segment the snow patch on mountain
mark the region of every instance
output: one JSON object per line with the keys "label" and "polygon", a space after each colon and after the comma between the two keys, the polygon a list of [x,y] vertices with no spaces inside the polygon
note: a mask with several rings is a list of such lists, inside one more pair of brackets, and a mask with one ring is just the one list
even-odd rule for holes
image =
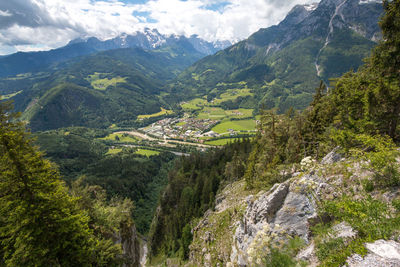
{"label": "snow patch on mountain", "polygon": [[313,4],[309,4],[303,5],[306,10],[309,11],[315,11],[313,10],[317,9],[318,5],[318,3],[311,3]]}
{"label": "snow patch on mountain", "polygon": [[378,3],[382,3],[382,0],[360,0],[359,3],[360,5],[365,4]]}

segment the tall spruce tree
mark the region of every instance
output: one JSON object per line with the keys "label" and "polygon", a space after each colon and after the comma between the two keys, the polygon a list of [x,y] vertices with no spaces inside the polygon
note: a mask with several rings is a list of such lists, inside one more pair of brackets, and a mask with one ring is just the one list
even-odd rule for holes
{"label": "tall spruce tree", "polygon": [[56,170],[33,145],[28,133],[24,131],[23,125],[15,120],[17,116],[11,110],[11,104],[6,102],[0,102],[0,258],[0,265],[5,266],[90,266],[94,261],[96,243],[88,226],[88,216],[77,207],[76,199],[69,196],[66,188],[61,181]]}

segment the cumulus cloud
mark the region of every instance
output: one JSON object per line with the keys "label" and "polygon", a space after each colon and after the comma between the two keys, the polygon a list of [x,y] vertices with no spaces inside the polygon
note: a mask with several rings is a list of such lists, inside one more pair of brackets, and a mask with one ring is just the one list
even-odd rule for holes
{"label": "cumulus cloud", "polygon": [[62,46],[73,38],[94,36],[101,39],[108,39],[123,33],[133,33],[146,27],[158,29],[161,33],[187,35],[196,34],[209,41],[225,40],[236,41],[247,37],[260,28],[267,27],[277,23],[283,18],[294,5],[315,2],[315,0],[178,0],[153,0],[143,1],[109,0],[96,1],[92,0],[14,0],[10,1],[0,1],[0,54],[13,50],[24,51],[36,49],[40,50]]}

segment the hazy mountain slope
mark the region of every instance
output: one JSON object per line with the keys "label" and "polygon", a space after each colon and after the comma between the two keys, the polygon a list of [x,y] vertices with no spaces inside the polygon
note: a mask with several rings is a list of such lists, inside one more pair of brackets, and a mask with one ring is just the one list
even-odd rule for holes
{"label": "hazy mountain slope", "polygon": [[148,51],[138,48],[131,48],[106,51],[65,64],[64,68],[54,73],[44,80],[34,84],[29,88],[13,97],[17,109],[23,111],[23,120],[30,121],[29,125],[33,131],[51,129],[70,126],[107,127],[115,123],[122,125],[134,125],[136,121],[136,116],[140,114],[157,113],[163,104],[158,97],[164,84],[175,77],[179,72],[202,56],[189,45],[184,42],[174,47],[164,47],[158,50]]}
{"label": "hazy mountain slope", "polygon": [[369,55],[371,49],[381,35],[377,22],[382,13],[382,5],[375,2],[364,3],[357,0],[323,0],[318,5],[296,6],[279,25],[260,30],[245,40],[213,55],[206,57],[184,71],[179,77],[177,82],[170,87],[175,90],[189,92],[193,95],[203,95],[212,90],[221,82],[229,83],[246,82],[249,87],[253,88],[259,103],[269,108],[278,107],[281,112],[289,107],[304,108],[310,102],[312,94],[321,79],[327,82],[329,78],[336,77],[351,69],[356,69],[363,63],[362,58]]}
{"label": "hazy mountain slope", "polygon": [[4,77],[11,76],[23,73],[45,71],[54,67],[54,64],[60,63],[76,57],[93,54],[97,52],[122,48],[140,48],[150,50],[157,49],[161,47],[180,46],[183,42],[190,46],[198,54],[206,55],[213,54],[231,44],[228,42],[220,42],[214,43],[208,42],[196,36],[187,37],[183,36],[169,36],[161,34],[156,30],[145,29],[144,32],[137,32],[133,35],[122,35],[112,39],[102,41],[94,37],[85,40],[81,39],[74,40],[65,46],[60,48],[48,51],[36,52],[20,52],[4,57],[0,57],[0,77]]}

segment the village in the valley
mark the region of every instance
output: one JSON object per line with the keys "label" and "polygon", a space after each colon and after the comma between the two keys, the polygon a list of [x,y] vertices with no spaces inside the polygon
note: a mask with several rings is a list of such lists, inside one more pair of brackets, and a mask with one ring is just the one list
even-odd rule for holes
{"label": "village in the valley", "polygon": [[[144,128],[139,129],[149,134],[159,138],[169,139],[173,139],[188,140],[188,139],[201,141],[200,138],[209,137],[213,138],[221,136],[220,134],[210,130],[213,127],[220,122],[219,120],[190,118],[192,117],[186,117],[182,118],[166,118],[158,121]],[[230,133],[235,134],[235,131],[231,130]]]}

